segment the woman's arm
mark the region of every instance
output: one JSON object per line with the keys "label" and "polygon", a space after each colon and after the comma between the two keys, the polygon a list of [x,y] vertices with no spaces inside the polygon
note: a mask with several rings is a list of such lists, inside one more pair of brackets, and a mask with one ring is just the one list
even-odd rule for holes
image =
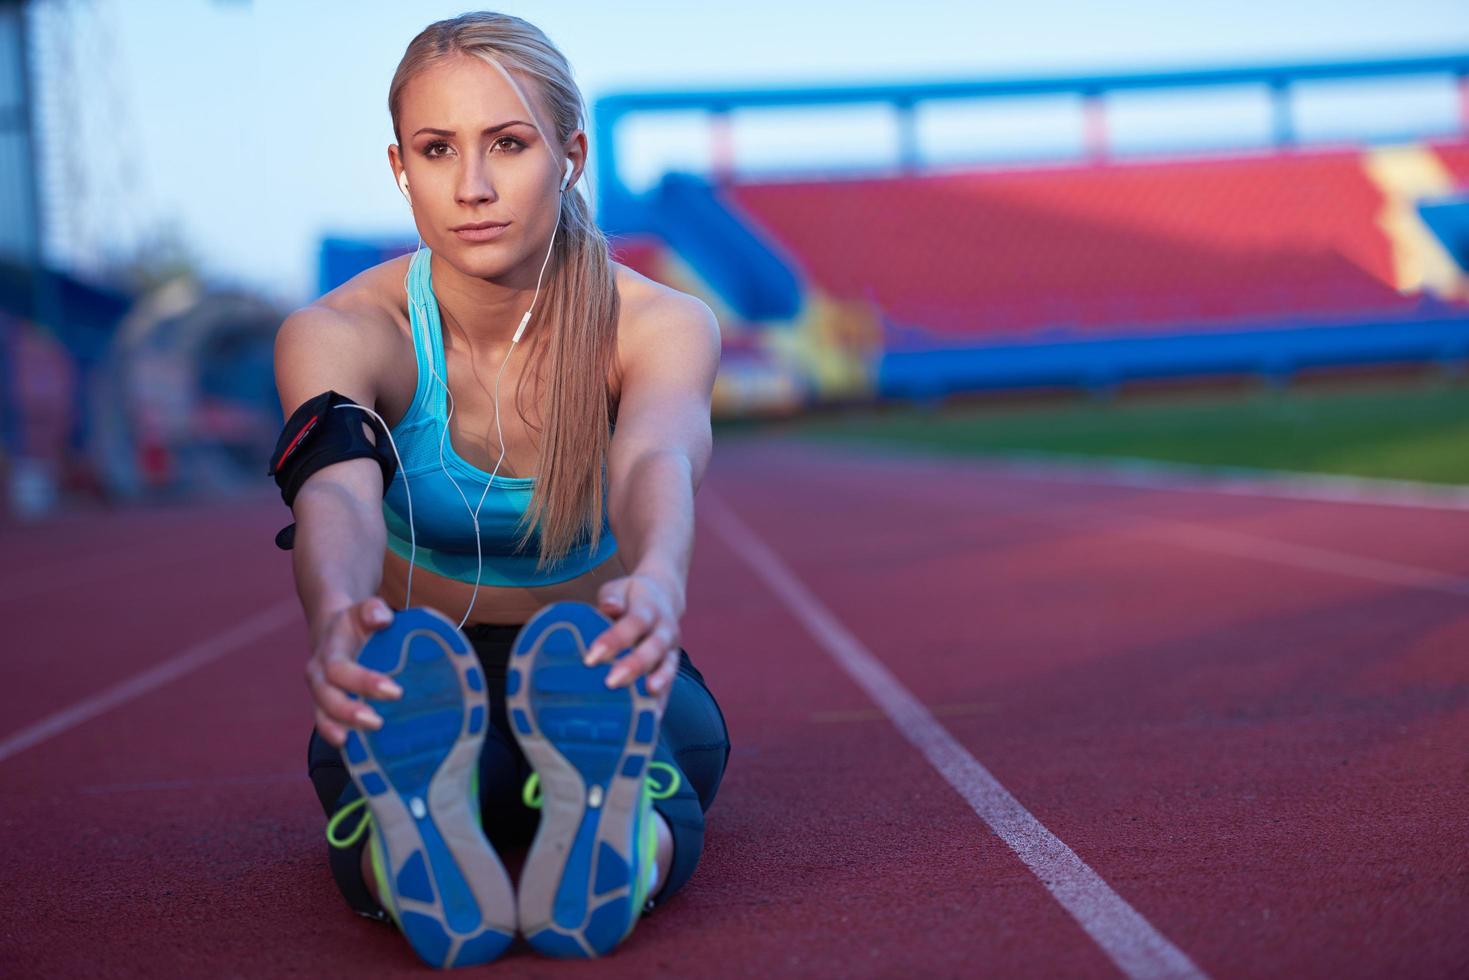
{"label": "woman's arm", "polygon": [[308,479],[296,498],[293,510],[297,524],[293,561],[296,586],[308,624],[311,641],[315,647],[328,620],[337,613],[377,593],[386,543],[384,522],[377,502],[381,495],[382,472],[373,459],[354,459],[328,467]]}
{"label": "woman's arm", "polygon": [[[383,492],[382,472],[375,459],[357,458],[331,464],[312,474],[299,489],[292,507],[297,527],[292,560],[297,589],[307,620],[312,651],[304,672],[316,706],[316,726],[324,738],[338,747],[345,741],[347,728],[378,727],[382,722],[370,708],[347,697],[346,691],[379,698],[397,696],[398,688],[387,676],[357,666],[354,654],[372,633],[391,622],[391,610],[376,597],[387,540],[380,502]],[[277,386],[286,419],[303,403],[330,388],[369,408],[375,401],[375,348],[363,326],[327,308],[311,307],[288,316],[277,336],[274,354]]]}
{"label": "woman's arm", "polygon": [[[693,498],[698,486],[693,459],[681,449],[650,449],[629,462],[609,501],[609,517],[619,544],[619,551],[632,576],[644,575],[663,583],[673,601],[675,616],[681,616],[686,607],[686,583],[692,551],[694,528]],[[603,592],[617,594],[614,581],[603,586]]]}
{"label": "woman's arm", "polygon": [[711,456],[710,401],[721,350],[718,323],[706,304],[693,297],[679,294],[661,300],[638,326],[626,358],[616,427],[609,453],[609,517],[628,575],[605,583],[599,593],[599,605],[617,620],[590,648],[589,663],[602,663],[627,646],[634,650],[609,673],[608,684],[622,686],[653,670],[648,686],[656,694],[670,684],[677,666],[679,621],[685,611],[688,573],[694,538],[694,496]]}

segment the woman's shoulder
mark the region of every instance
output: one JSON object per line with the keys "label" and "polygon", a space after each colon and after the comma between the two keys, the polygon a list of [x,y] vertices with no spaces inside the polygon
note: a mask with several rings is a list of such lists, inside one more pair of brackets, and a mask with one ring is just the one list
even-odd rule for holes
{"label": "woman's shoulder", "polygon": [[634,319],[647,314],[652,308],[670,304],[704,304],[697,297],[650,278],[623,263],[612,261],[612,266],[619,298],[624,314],[632,312]]}
{"label": "woman's shoulder", "polygon": [[[380,345],[390,349],[405,335],[406,315],[401,298],[403,293],[402,278],[407,269],[408,257],[404,256],[383,262],[364,271],[290,314],[283,323],[282,332],[319,336],[324,342],[332,340],[374,348]],[[397,281],[396,293],[391,287],[395,276]]]}
{"label": "woman's shoulder", "polygon": [[401,304],[395,305],[388,283],[395,274],[399,280],[399,293],[408,258],[404,257],[379,264],[361,273],[286,317],[276,337],[277,362],[309,361],[328,364],[335,363],[359,376],[378,377],[382,369],[399,358],[406,335],[406,316]]}
{"label": "woman's shoulder", "polygon": [[404,281],[411,259],[408,254],[384,261],[364,270],[322,296],[309,307],[324,311],[325,315],[350,322],[367,331],[399,328],[406,320]]}
{"label": "woman's shoulder", "polygon": [[719,321],[708,305],[700,298],[649,278],[622,264],[613,262],[621,309],[619,316],[617,349],[619,361],[624,370],[633,363],[672,346],[688,350],[714,350],[716,359],[720,341]]}
{"label": "woman's shoulder", "polygon": [[667,332],[698,332],[718,338],[718,324],[714,313],[702,299],[647,277],[620,263],[612,262],[621,306],[619,317],[619,353],[628,353],[660,337],[666,339]]}

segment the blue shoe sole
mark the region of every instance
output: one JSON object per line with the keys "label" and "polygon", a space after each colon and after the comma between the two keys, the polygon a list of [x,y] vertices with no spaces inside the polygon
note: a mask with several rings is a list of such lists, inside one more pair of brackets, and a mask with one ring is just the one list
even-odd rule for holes
{"label": "blue shoe sole", "polygon": [[542,953],[558,957],[592,957],[608,953],[631,931],[641,910],[633,909],[633,881],[646,872],[637,843],[644,772],[653,755],[662,714],[662,703],[648,692],[645,679],[614,690],[604,686],[610,663],[588,668],[581,659],[593,640],[612,624],[592,606],[581,602],[559,602],[546,607],[525,624],[512,648],[506,694],[511,727],[529,762],[539,775],[543,799],[540,826],[529,851],[518,888],[519,919],[528,943]]}
{"label": "blue shoe sole", "polygon": [[350,732],[343,752],[349,772],[368,801],[398,924],[421,959],[435,967],[464,966],[489,962],[510,945],[516,930],[514,893],[507,873],[482,830],[471,779],[478,766],[488,715],[484,676],[464,635],[445,616],[423,607],[400,611],[390,626],[374,634],[358,653],[359,664],[392,677],[404,691],[401,699],[370,701],[384,723],[378,731]]}

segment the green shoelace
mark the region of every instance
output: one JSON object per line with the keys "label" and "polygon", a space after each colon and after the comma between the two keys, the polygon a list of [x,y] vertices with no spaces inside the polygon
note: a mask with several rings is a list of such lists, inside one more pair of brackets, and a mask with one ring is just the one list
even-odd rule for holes
{"label": "green shoelace", "polygon": [[[367,808],[368,800],[364,795],[343,806],[328,821],[326,828],[326,837],[332,847],[343,849],[355,846],[373,824],[371,812]],[[387,875],[383,866],[384,858],[376,840],[372,839],[369,846],[370,861],[378,889],[379,901],[395,923],[399,922],[397,910],[393,901]],[[361,817],[350,833],[344,837],[339,836],[339,829],[352,815],[361,812]],[[477,768],[471,771],[471,799],[478,801],[479,777]],[[483,829],[483,812],[479,811],[480,824]]]}
{"label": "green shoelace", "polygon": [[[650,761],[648,765],[649,772],[655,767],[668,772],[669,779],[666,785],[655,789],[651,784],[651,780],[645,780],[644,787],[645,796],[650,799],[665,799],[671,797],[677,790],[681,782],[681,775],[675,767],[669,764],[657,761]],[[527,779],[522,792],[523,803],[529,808],[538,809],[542,806],[543,797],[539,786],[539,772],[532,772]]]}
{"label": "green shoelace", "polygon": [[[640,802],[641,806],[640,821],[643,831],[641,843],[643,868],[653,867],[656,861],[657,841],[656,827],[650,817],[653,799],[666,799],[674,795],[681,784],[682,778],[678,770],[671,764],[650,760]],[[539,809],[544,802],[540,787],[539,773],[533,772],[528,778],[523,788],[522,799],[527,807]],[[647,899],[648,883],[646,874],[638,874],[633,885],[633,907],[636,911],[634,919],[644,911]],[[651,775],[654,768],[662,770],[669,776],[664,786],[654,786]]]}

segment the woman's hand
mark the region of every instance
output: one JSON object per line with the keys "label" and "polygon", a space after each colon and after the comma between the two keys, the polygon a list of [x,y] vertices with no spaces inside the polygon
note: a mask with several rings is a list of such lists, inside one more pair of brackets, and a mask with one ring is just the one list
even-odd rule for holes
{"label": "woman's hand", "polygon": [[649,675],[647,685],[651,694],[660,695],[671,686],[679,663],[680,620],[684,607],[683,591],[671,578],[647,573],[635,573],[605,583],[599,590],[598,603],[600,610],[614,619],[613,625],[595,640],[589,649],[586,663],[590,666],[609,661],[621,650],[632,646],[631,653],[614,664],[607,677],[607,685],[613,688],[630,684],[643,675]]}
{"label": "woman's hand", "polygon": [[364,702],[351,700],[346,692],[378,699],[396,699],[402,696],[402,688],[385,675],[360,666],[356,661],[356,655],[371,635],[392,623],[392,611],[380,597],[370,597],[331,614],[324,624],[305,669],[306,682],[315,703],[316,728],[322,737],[337,748],[343,747],[349,728],[376,730],[382,726],[382,718]]}

